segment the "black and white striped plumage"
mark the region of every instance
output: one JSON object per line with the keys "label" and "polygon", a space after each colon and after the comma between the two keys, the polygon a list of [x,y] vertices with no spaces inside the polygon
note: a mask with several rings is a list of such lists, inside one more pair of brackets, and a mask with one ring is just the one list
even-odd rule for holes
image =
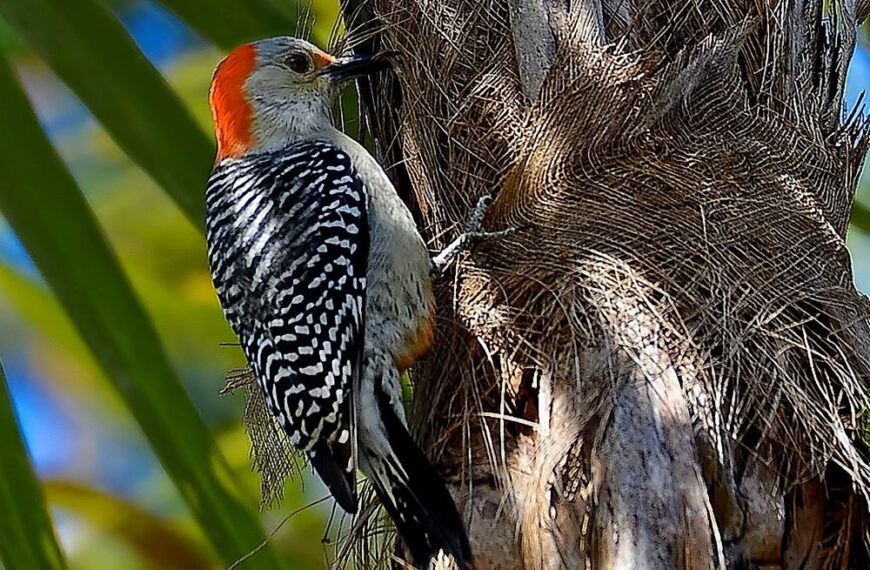
{"label": "black and white striped plumage", "polygon": [[240,339],[241,345],[271,408],[295,446],[308,454],[321,477],[344,509],[354,513],[356,506],[352,397],[363,351],[367,261],[369,249],[366,188],[346,153],[331,143],[320,141],[298,141],[277,152],[257,154],[223,161],[211,175],[206,194],[208,254],[213,280],[227,320]]}
{"label": "black and white striped plumage", "polygon": [[233,50],[216,68],[209,95],[217,143],[217,163],[207,190],[207,233],[212,276],[227,318],[236,332],[265,397],[292,442],[305,453],[343,510],[356,512],[355,467],[359,467],[375,489],[417,565],[425,569],[443,553],[450,553],[461,569],[472,559],[463,521],[444,482],[408,432],[402,400],[401,373],[429,348],[434,338],[434,298],[431,281],[432,259],[407,206],[402,202],[382,167],[361,145],[334,128],[330,112],[340,85],[351,78],[385,69],[389,53],[335,57],[298,38],[279,37],[260,40]]}

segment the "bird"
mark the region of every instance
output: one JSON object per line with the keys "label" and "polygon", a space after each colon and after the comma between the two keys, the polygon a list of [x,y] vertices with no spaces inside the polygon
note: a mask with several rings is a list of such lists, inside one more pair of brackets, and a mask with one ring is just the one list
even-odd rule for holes
{"label": "bird", "polygon": [[237,47],[216,67],[209,95],[217,145],[215,165],[206,188],[206,238],[210,271],[218,299],[270,409],[291,442],[307,458],[343,511],[357,513],[356,469],[368,478],[417,566],[423,568],[447,553],[464,569],[473,559],[464,522],[445,484],[408,431],[399,378],[433,343],[435,304],[431,279],[469,239],[482,236],[480,209],[489,205],[483,198],[471,218],[475,225],[434,261],[414,221],[380,164],[364,147],[335,127],[330,113],[341,86],[350,80],[387,69],[393,56],[387,52],[336,57],[299,38],[284,36],[260,40]]}

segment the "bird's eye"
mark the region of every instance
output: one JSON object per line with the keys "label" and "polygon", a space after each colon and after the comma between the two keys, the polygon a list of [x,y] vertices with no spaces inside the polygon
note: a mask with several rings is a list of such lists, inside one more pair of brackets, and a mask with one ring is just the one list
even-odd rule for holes
{"label": "bird's eye", "polygon": [[293,71],[300,74],[308,72],[311,70],[311,63],[308,58],[301,54],[291,54],[286,58],[285,62],[288,68]]}

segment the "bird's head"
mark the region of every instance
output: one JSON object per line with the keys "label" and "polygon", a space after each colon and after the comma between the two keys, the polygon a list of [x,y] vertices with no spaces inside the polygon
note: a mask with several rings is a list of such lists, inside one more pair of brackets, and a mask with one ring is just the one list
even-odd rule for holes
{"label": "bird's head", "polygon": [[281,148],[294,138],[304,136],[331,126],[331,108],[339,86],[347,80],[382,70],[388,66],[389,53],[334,57],[306,41],[286,36],[266,39],[240,46],[231,52],[217,67],[211,84],[210,101],[218,147],[217,161]]}

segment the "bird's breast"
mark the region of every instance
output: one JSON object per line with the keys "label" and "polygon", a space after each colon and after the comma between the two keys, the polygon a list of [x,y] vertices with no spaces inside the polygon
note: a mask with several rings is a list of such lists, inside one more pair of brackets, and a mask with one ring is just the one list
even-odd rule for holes
{"label": "bird's breast", "polygon": [[383,350],[392,356],[400,370],[407,368],[415,358],[426,351],[431,343],[433,330],[434,304],[430,275],[431,263],[429,253],[409,211],[390,187],[391,195],[381,195],[376,191],[370,192],[369,219],[371,241],[367,274],[366,341],[367,347]]}

